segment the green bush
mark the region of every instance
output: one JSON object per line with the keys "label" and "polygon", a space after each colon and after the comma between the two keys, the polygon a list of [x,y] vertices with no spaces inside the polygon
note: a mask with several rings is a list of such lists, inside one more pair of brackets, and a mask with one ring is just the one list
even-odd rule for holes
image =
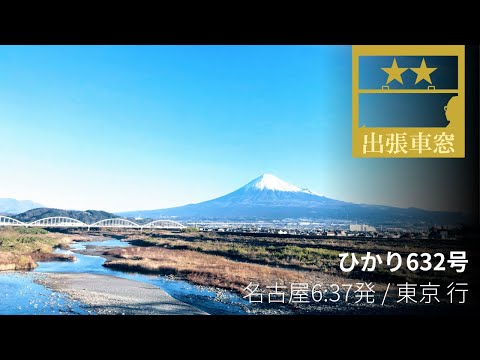
{"label": "green bush", "polygon": [[31,227],[33,228],[27,228],[21,227],[15,229],[16,231],[17,232],[21,234],[34,234],[32,235],[46,234],[49,232],[41,228]]}

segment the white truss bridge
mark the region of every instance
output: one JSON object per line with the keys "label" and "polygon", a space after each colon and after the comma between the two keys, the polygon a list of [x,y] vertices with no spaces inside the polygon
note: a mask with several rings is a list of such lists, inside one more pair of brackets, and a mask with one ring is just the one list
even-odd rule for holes
{"label": "white truss bridge", "polygon": [[138,224],[129,220],[121,218],[105,219],[91,224],[87,224],[75,219],[64,217],[50,217],[41,219],[28,223],[23,222],[6,216],[0,216],[0,226],[31,227],[38,227],[47,228],[51,227],[62,228],[85,228],[89,229],[94,228],[119,228],[142,229],[183,229],[185,226],[177,222],[169,220],[156,220],[146,224]]}

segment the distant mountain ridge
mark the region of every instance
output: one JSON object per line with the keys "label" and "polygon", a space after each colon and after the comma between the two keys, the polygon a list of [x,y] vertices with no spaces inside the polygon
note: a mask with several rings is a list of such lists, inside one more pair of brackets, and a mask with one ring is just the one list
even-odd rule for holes
{"label": "distant mountain ridge", "polygon": [[[208,201],[171,208],[155,210],[132,211],[113,214],[105,211],[89,210],[85,211],[54,209],[42,207],[27,210],[17,215],[8,215],[18,220],[25,222],[30,222],[48,217],[63,216],[75,219],[89,224],[102,220],[121,216],[129,218],[157,219],[168,218],[183,221],[188,220],[199,221],[203,220],[216,221],[247,221],[299,219],[324,220],[344,220],[361,223],[380,224],[417,224],[446,225],[462,223],[471,220],[461,213],[436,211],[431,211],[415,208],[399,208],[390,206],[358,204],[332,199],[315,193],[307,189],[290,184],[270,174],[264,174],[238,189],[226,195]],[[0,210],[0,213],[13,213],[9,207],[10,211]],[[34,202],[25,205],[34,206]]]}
{"label": "distant mountain ridge", "polygon": [[25,212],[12,217],[17,220],[24,222],[32,222],[41,219],[49,217],[56,217],[58,216],[67,217],[81,221],[87,224],[90,224],[101,220],[113,218],[117,218],[118,215],[103,211],[91,210],[82,211],[72,210],[66,210],[50,208],[37,208]]}
{"label": "distant mountain ridge", "polygon": [[308,219],[339,219],[380,224],[397,222],[412,223],[422,222],[447,224],[460,222],[464,219],[461,213],[431,211],[414,208],[399,208],[389,206],[358,204],[336,200],[319,195],[309,190],[288,183],[270,174],[264,174],[238,189],[226,195],[204,202],[166,209],[139,211],[133,211],[117,213],[121,216],[159,218],[174,218],[178,220],[257,220]]}
{"label": "distant mountain ridge", "polygon": [[13,214],[18,214],[32,209],[45,207],[45,206],[30,200],[19,200],[12,198],[0,198],[0,213]]}

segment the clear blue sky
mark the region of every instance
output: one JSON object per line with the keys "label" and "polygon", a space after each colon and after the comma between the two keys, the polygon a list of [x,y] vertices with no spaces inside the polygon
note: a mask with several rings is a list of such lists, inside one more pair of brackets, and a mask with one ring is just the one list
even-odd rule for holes
{"label": "clear blue sky", "polygon": [[[428,171],[419,166],[419,173],[406,175],[407,160],[351,159],[351,48],[347,46],[37,46],[27,47],[0,46],[0,152],[2,159],[2,174],[0,178],[0,196],[34,200],[51,207],[116,211],[163,208],[210,199],[232,191],[265,172],[273,173],[284,180],[336,199],[356,202],[437,208],[447,206],[426,186],[418,186],[418,180]],[[415,191],[403,192],[417,184]],[[405,181],[396,181],[403,176]]]}

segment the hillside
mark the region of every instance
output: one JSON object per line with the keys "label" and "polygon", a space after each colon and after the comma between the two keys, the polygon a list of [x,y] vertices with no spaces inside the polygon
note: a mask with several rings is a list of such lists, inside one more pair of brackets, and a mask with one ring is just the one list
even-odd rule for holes
{"label": "hillside", "polygon": [[12,217],[18,220],[24,222],[30,222],[38,220],[43,218],[60,216],[72,218],[83,222],[89,224],[105,219],[113,218],[117,218],[118,216],[104,211],[90,210],[83,211],[71,210],[67,210],[48,208],[36,208],[38,209],[29,210]]}

